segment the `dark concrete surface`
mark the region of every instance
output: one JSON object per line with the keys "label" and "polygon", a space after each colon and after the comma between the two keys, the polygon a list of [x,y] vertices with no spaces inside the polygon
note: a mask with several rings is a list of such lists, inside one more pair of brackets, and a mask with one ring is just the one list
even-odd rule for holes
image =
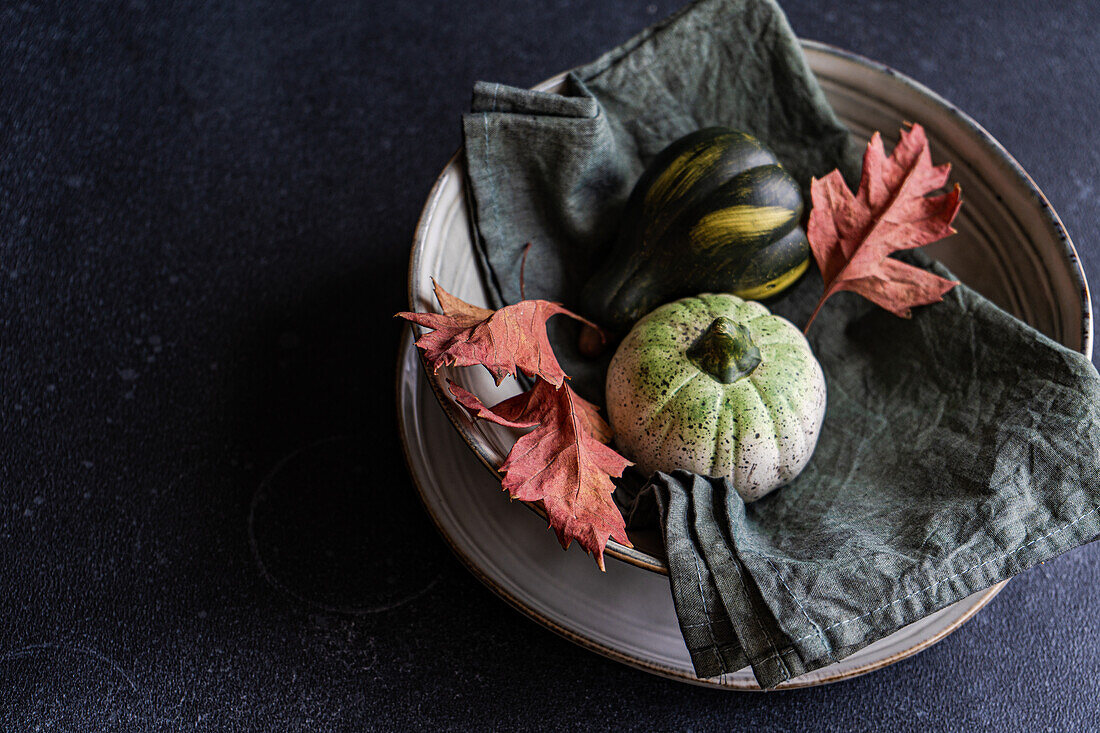
{"label": "dark concrete surface", "polygon": [[[404,306],[406,260],[416,218],[436,174],[459,143],[459,118],[477,78],[526,85],[592,58],[678,7],[680,3],[615,0],[520,2],[77,2],[13,2],[0,4],[0,730],[403,730],[412,729],[791,730],[1088,730],[1100,723],[1100,547],[1084,547],[1019,577],[969,624],[930,650],[875,674],[823,688],[764,695],[720,692],[668,682],[593,655],[536,626],[483,588],[447,551],[416,500],[395,431],[393,372],[401,326],[389,316]],[[994,134],[1043,187],[1077,243],[1089,278],[1100,284],[1100,154],[1095,147],[1100,94],[1100,6],[1089,2],[817,2],[790,0],[785,5],[796,32],[891,64],[955,102]]]}

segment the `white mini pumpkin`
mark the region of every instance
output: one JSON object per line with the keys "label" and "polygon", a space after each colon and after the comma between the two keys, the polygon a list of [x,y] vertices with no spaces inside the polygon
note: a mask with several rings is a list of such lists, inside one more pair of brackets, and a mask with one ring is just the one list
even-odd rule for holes
{"label": "white mini pumpkin", "polygon": [[787,320],[770,313],[763,305],[726,294],[704,294],[663,305],[638,321],[619,347],[610,364],[606,388],[608,411],[619,448],[646,473],[682,469],[713,477],[728,477],[746,502],[753,501],[792,480],[806,466],[816,445],[827,403],[824,375],[803,334]]}

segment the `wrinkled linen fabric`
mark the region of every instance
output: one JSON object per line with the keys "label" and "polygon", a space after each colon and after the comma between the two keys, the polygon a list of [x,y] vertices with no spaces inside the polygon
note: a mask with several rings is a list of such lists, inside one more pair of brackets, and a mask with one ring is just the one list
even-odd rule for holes
{"label": "wrinkled linen fabric", "polygon": [[[808,467],[791,485],[747,506],[726,481],[678,471],[655,474],[643,495],[657,502],[678,618],[698,677],[712,677],[750,665],[764,689],[841,659],[911,622],[1100,535],[1100,378],[1087,358],[1045,337],[962,284],[941,303],[916,309],[911,320],[902,320],[849,293],[840,293],[827,303],[808,337],[827,377],[828,407],[818,446]],[[859,181],[860,151],[828,105],[779,7],[768,0],[703,0],[567,76],[559,93],[538,92],[489,83],[476,84],[471,112],[462,118],[474,237],[494,305],[518,301],[521,252],[531,242],[525,274],[526,295],[574,304],[581,288],[607,254],[626,198],[648,160],[674,139],[702,127],[725,124],[764,139],[801,185],[838,167],[850,183]],[[551,332],[555,350],[579,393],[601,404],[607,359],[582,358],[569,319],[553,319]],[[768,307],[798,324],[805,323],[821,292],[820,277],[812,271]],[[906,260],[948,274],[917,252]]]}

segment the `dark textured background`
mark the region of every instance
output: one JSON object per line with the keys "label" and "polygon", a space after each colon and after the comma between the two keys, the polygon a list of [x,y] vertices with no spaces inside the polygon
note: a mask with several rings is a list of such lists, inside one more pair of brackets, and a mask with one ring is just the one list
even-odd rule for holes
{"label": "dark textured background", "polygon": [[[459,143],[458,117],[477,78],[526,85],[593,57],[679,6],[676,1],[423,2],[87,2],[0,4],[0,730],[323,730],[468,728],[733,729],[1094,729],[1100,722],[1100,547],[1080,548],[1017,579],[971,622],[932,649],[878,673],[824,688],[766,695],[717,692],[664,681],[585,652],[527,620],[483,588],[450,554],[419,507],[394,429],[393,371],[401,326],[388,317],[404,305],[406,259],[416,218],[435,175]],[[1100,159],[1095,140],[1100,84],[1100,9],[1095,3],[1022,1],[937,3],[787,1],[795,31],[883,61],[927,84],[971,114],[1020,159],[1062,215],[1094,283],[1100,283]]]}

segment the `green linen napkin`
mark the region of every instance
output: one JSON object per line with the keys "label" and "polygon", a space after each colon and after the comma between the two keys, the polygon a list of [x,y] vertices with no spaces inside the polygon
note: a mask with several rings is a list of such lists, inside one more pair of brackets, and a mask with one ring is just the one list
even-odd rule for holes
{"label": "green linen napkin", "polygon": [[[829,403],[819,443],[809,466],[792,484],[749,506],[725,482],[680,471],[652,476],[649,488],[659,507],[678,618],[698,676],[710,677],[750,665],[764,688],[836,661],[932,612],[1100,535],[1100,377],[1087,359],[1034,331],[965,286],[958,286],[940,304],[916,309],[913,319],[901,320],[849,293],[834,296],[815,323],[809,338],[826,375]],[[746,130],[767,142],[800,183],[839,167],[851,183],[858,180],[860,156],[823,96],[779,7],[770,0],[703,0],[568,76],[562,95],[482,83],[475,86],[472,112],[463,117],[470,198],[477,244],[495,305],[518,301],[518,271],[525,242],[533,242],[526,268],[526,295],[572,303],[611,243],[621,208],[646,163],[669,142],[698,128],[719,124]],[[551,321],[555,350],[579,393],[601,404],[606,362],[581,358],[566,318]],[[821,291],[820,277],[813,271],[768,307],[798,324],[805,323]],[[905,259],[943,272],[919,253]]]}

